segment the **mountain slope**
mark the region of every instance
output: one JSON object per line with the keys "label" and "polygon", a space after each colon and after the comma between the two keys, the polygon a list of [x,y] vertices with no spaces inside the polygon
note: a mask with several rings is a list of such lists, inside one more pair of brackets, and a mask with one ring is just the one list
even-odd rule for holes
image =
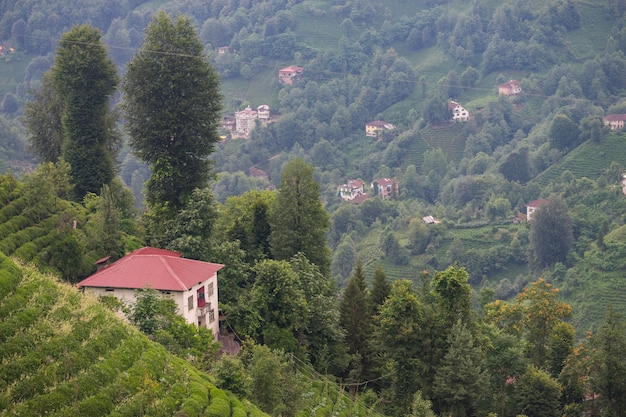
{"label": "mountain slope", "polygon": [[116,317],[93,299],[84,296],[76,289],[41,273],[31,267],[17,267],[8,257],[0,256],[0,350],[0,416],[64,415],[117,416],[153,415],[158,416],[186,415],[235,416],[265,416],[257,408],[216,387],[203,375],[183,360],[172,356],[161,346],[150,341],[140,332]]}

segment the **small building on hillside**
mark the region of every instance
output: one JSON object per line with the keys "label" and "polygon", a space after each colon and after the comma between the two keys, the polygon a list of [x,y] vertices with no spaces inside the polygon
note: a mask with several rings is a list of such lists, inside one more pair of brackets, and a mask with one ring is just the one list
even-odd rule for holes
{"label": "small building on hillside", "polygon": [[376,120],[370,122],[365,125],[366,137],[374,137],[378,139],[382,141],[384,133],[393,131],[396,127],[392,124],[380,120]]}
{"label": "small building on hillside", "polygon": [[249,175],[254,178],[269,181],[269,175],[264,171],[260,169],[255,167],[251,167],[249,170]]}
{"label": "small building on hillside", "polygon": [[364,194],[364,185],[363,181],[358,179],[354,180],[350,180],[346,183],[339,186],[338,189],[341,198],[346,201],[351,201],[357,197]]}
{"label": "small building on hillside", "polygon": [[303,76],[303,68],[296,66],[289,66],[279,70],[278,77],[280,84],[292,85],[302,80]]}
{"label": "small building on hillside", "polygon": [[626,114],[610,114],[604,117],[604,124],[609,127],[612,131],[623,130],[625,126],[626,118]]}
{"label": "small building on hillside", "polygon": [[397,180],[390,178],[381,178],[373,181],[371,185],[375,190],[376,194],[377,195],[384,199],[395,197],[399,196],[399,183]]}
{"label": "small building on hillside", "polygon": [[271,117],[270,113],[270,109],[269,105],[265,104],[263,104],[257,107],[257,115],[258,119],[262,122],[267,122],[269,121]]}
{"label": "small building on hillside", "polygon": [[530,202],[526,204],[526,219],[527,221],[531,221],[534,212],[542,205],[547,201],[544,199],[538,199]]}
{"label": "small building on hillside", "polygon": [[147,288],[151,288],[161,293],[163,297],[169,297],[176,303],[179,313],[188,323],[209,328],[217,340],[219,333],[218,300],[218,290],[217,273],[225,265],[182,258],[178,252],[149,247],[145,247],[134,251],[111,264],[102,267],[95,273],[77,284],[84,292],[99,296],[114,296],[124,303],[134,303],[137,293]]}
{"label": "small building on hillside", "polygon": [[248,136],[251,130],[254,129],[258,115],[257,111],[253,110],[248,105],[244,110],[236,112],[235,115],[236,123],[235,132],[244,136]]}
{"label": "small building on hillside", "polygon": [[498,95],[504,95],[508,96],[520,94],[522,90],[520,81],[516,80],[511,80],[504,83],[498,85]]}
{"label": "small building on hillside", "polygon": [[470,115],[468,110],[466,110],[460,103],[451,100],[448,104],[448,108],[452,114],[453,121],[459,121],[463,122],[469,120]]}

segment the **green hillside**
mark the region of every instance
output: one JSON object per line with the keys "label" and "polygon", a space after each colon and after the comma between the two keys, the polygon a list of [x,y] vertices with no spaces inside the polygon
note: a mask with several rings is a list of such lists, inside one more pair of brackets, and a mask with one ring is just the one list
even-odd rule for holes
{"label": "green hillside", "polygon": [[626,160],[626,135],[622,134],[611,134],[604,139],[601,143],[597,143],[590,141],[584,143],[569,153],[559,162],[553,165],[531,181],[542,187],[544,187],[552,182],[559,182],[561,176],[565,171],[569,171],[577,178],[581,178],[585,177],[595,181],[609,166],[613,161],[623,165]]}
{"label": "green hillside", "polygon": [[144,335],[121,320],[114,317],[112,313],[93,299],[84,296],[75,288],[57,281],[54,277],[42,274],[33,267],[18,266],[5,256],[0,254],[0,316],[4,318],[0,323],[0,406],[0,416],[25,416],[44,415],[137,416],[141,415],[170,416],[179,413],[190,416],[261,416],[265,415],[247,401],[241,401],[230,393],[220,390],[203,375],[185,361],[171,355],[161,346],[148,340]]}

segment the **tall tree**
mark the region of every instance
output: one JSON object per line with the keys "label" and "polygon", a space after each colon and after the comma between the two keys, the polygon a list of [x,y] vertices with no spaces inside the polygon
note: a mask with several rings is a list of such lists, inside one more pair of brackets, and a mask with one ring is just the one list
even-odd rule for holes
{"label": "tall tree", "polygon": [[531,266],[542,269],[557,262],[565,263],[567,260],[567,255],[573,242],[573,228],[571,219],[568,213],[567,207],[561,197],[557,195],[552,195],[548,200],[537,209],[532,218],[529,237],[530,241],[529,260]]}
{"label": "tall tree", "polygon": [[433,392],[446,414],[455,417],[462,417],[475,415],[478,401],[484,393],[488,377],[485,368],[483,354],[478,343],[476,343],[471,333],[460,318],[452,328],[448,341],[449,348],[435,375],[435,384],[433,388]]}
{"label": "tall tree", "polygon": [[470,324],[471,300],[471,287],[469,283],[469,275],[464,268],[453,265],[444,270],[436,272],[433,277],[431,284],[431,288],[437,297],[437,302],[439,309],[440,318],[446,330],[450,330],[459,319],[466,324]]}
{"label": "tall tree", "polygon": [[411,281],[405,279],[393,281],[390,294],[381,308],[376,320],[377,324],[377,339],[384,353],[385,367],[384,373],[390,375],[390,400],[389,410],[396,415],[404,415],[408,413],[411,405],[411,397],[420,387],[420,371],[423,364],[421,360],[423,349],[423,334],[424,306],[414,289]]}
{"label": "tall tree", "polygon": [[273,204],[270,215],[271,232],[269,238],[272,255],[278,260],[287,260],[299,252],[303,253],[310,261],[319,267],[324,276],[330,274],[330,251],[326,243],[326,234],[330,226],[329,216],[325,210],[320,200],[320,187],[313,177],[313,169],[312,165],[300,159],[294,159],[286,164],[281,174],[281,180],[278,194]]}
{"label": "tall tree", "polygon": [[372,282],[372,287],[369,293],[369,302],[371,309],[371,315],[373,316],[378,314],[378,308],[384,304],[384,302],[391,292],[391,286],[381,265],[377,265],[374,271]]}
{"label": "tall tree", "polygon": [[599,401],[602,408],[602,416],[623,416],[626,409],[626,366],[626,322],[623,316],[610,309],[604,322],[597,333],[592,339],[592,346],[596,349],[592,350],[591,384],[594,391],[599,394]]}
{"label": "tall tree", "polygon": [[[114,155],[110,148],[112,131],[109,101],[117,86],[119,80],[114,63],[108,56],[99,30],[87,25],[73,27],[61,37],[55,61],[51,71],[54,88],[59,96],[63,107],[62,117],[63,143],[61,148],[63,157],[71,165],[71,174],[75,185],[74,194],[76,199],[81,200],[86,193],[91,192],[97,193],[114,178]],[[54,99],[48,104],[54,108]]]}
{"label": "tall tree", "polygon": [[527,369],[527,370],[519,379],[516,383],[516,395],[520,413],[519,414],[536,417],[557,417],[562,415],[559,402],[560,392],[560,387],[557,381],[551,377],[547,372],[531,365]]}
{"label": "tall tree", "polygon": [[130,135],[130,144],[138,158],[151,165],[151,175],[147,183],[146,198],[150,209],[156,209],[160,217],[171,218],[186,204],[194,189],[205,187],[210,177],[211,163],[208,158],[212,153],[219,138],[217,131],[221,106],[221,97],[217,75],[203,51],[203,45],[197,35],[189,18],[180,16],[173,20],[161,10],[146,29],[144,44],[129,64],[123,85],[125,118]]}
{"label": "tall tree", "polygon": [[24,114],[28,135],[29,151],[42,162],[51,162],[56,163],[61,156],[64,136],[62,123],[63,103],[52,82],[52,73],[49,71],[43,74],[40,89],[31,91],[32,100],[24,104]]}
{"label": "tall tree", "polygon": [[371,330],[371,323],[367,318],[369,310],[367,289],[361,260],[357,260],[355,269],[348,282],[347,286],[343,292],[340,305],[340,323],[342,327],[346,332],[346,340],[350,354],[362,358],[358,366],[353,366],[353,377],[360,380],[361,372],[354,376],[356,368],[362,369],[369,356],[369,350],[368,346]]}

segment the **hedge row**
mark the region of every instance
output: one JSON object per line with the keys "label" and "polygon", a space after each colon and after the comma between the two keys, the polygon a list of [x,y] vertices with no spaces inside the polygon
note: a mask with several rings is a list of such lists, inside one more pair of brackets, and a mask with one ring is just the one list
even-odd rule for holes
{"label": "hedge row", "polygon": [[17,198],[21,193],[21,183],[16,180],[16,178],[10,175],[2,175],[0,178],[0,205],[5,206],[13,200]]}
{"label": "hedge row", "polygon": [[14,217],[21,215],[28,205],[28,201],[25,196],[22,195],[12,200],[7,204],[3,206],[0,210],[0,224],[4,224],[10,220]]}

